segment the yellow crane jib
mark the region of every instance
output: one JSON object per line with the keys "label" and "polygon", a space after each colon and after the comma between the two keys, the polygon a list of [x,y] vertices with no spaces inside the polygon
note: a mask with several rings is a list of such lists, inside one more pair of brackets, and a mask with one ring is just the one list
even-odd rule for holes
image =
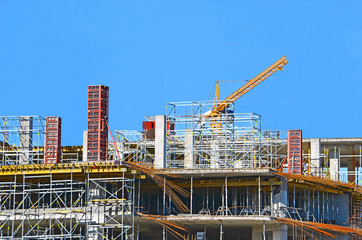
{"label": "yellow crane jib", "polygon": [[269,67],[252,79],[250,80],[244,85],[236,91],[229,96],[224,100],[214,105],[214,106],[211,112],[205,115],[205,117],[215,117],[222,113],[227,107],[252,89],[270,76],[274,73],[279,70],[283,70],[285,66],[288,62],[285,56],[283,56],[283,57],[274,63]]}

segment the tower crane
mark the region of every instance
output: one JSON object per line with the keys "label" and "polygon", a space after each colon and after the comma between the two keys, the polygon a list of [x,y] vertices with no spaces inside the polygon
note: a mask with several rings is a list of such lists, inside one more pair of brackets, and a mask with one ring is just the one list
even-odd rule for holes
{"label": "tower crane", "polygon": [[283,70],[285,66],[288,62],[285,56],[281,58],[266,69],[255,77],[249,81],[237,90],[222,101],[219,100],[219,81],[217,81],[215,91],[214,104],[212,110],[205,113],[204,118],[211,118],[211,126],[214,128],[221,128],[221,117],[227,108],[229,106],[237,100],[266,79],[277,71],[279,70]]}

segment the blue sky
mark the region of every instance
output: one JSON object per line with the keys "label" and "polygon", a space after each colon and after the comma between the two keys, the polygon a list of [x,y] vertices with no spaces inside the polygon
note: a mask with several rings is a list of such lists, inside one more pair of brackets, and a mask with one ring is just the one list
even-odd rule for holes
{"label": "blue sky", "polygon": [[[362,137],[361,112],[362,66],[362,1],[300,1],[156,1],[89,0],[47,1],[2,1],[0,3],[0,54],[1,104],[0,115],[20,115],[61,116],[63,120],[63,145],[82,144],[82,131],[86,129],[87,85],[102,84],[110,86],[110,125],[112,129],[141,129],[144,116],[164,114],[167,102],[174,101],[207,100],[217,79],[250,79],[285,54],[289,62],[283,71],[278,72],[237,101],[236,106],[238,112],[254,112],[262,115],[262,128],[267,129],[302,129],[304,137]],[[221,84],[221,97],[225,97],[241,86],[241,82]]]}

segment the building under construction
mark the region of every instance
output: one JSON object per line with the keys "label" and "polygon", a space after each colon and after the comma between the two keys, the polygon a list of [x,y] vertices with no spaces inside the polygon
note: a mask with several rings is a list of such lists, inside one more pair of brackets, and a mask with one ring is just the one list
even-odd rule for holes
{"label": "building under construction", "polygon": [[140,131],[119,130],[111,131],[108,122],[108,108],[109,88],[101,85],[88,87],[88,104],[87,131],[83,132],[83,146],[61,146],[61,117],[19,116],[0,116],[0,208],[0,239],[112,239],[157,240],[161,239],[214,240],[241,239],[245,240],[350,239],[362,239],[361,221],[362,175],[362,138],[302,139],[302,130],[261,130],[261,116],[254,113],[237,113],[234,108],[235,101],[277,71],[283,69],[287,61],[284,56],[224,100],[220,100],[217,84],[213,100],[201,102],[169,102],[165,114],[146,118]]}

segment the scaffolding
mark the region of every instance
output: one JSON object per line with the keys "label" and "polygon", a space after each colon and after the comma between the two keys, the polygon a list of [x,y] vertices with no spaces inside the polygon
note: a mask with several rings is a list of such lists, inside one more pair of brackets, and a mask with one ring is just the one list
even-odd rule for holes
{"label": "scaffolding", "polygon": [[26,170],[22,173],[6,177],[7,181],[0,181],[0,205],[1,209],[0,220],[0,239],[133,239],[134,233],[134,193],[136,173],[125,175],[127,168],[117,168],[121,177],[108,177],[104,175],[94,174],[85,171],[81,175],[79,169],[87,166],[69,164],[66,172],[55,169],[46,170],[43,174],[30,174]]}
{"label": "scaffolding", "polygon": [[120,154],[121,159],[119,159],[113,146],[111,146],[110,155],[112,155],[114,160],[118,160],[130,162],[138,162],[147,163],[151,166],[155,158],[154,153],[155,143],[154,139],[146,139],[145,133],[134,130],[115,130],[115,137],[116,145]]}
{"label": "scaffolding", "polygon": [[45,118],[38,116],[0,116],[0,141],[1,147],[0,151],[1,160],[0,165],[32,164],[43,163],[44,159],[44,147],[45,125]]}
{"label": "scaffolding", "polygon": [[276,168],[280,162],[286,156],[281,151],[286,145],[285,131],[261,130],[261,116],[254,113],[234,113],[234,107],[231,103],[218,120],[216,126],[210,118],[205,118],[205,113],[210,112],[215,103],[210,102],[190,102],[168,103],[167,108],[167,118],[175,128],[167,131],[167,168],[174,168],[185,167],[192,168]]}
{"label": "scaffolding", "polygon": [[89,195],[88,201],[89,205],[89,220],[87,223],[88,235],[88,239],[134,239],[134,218],[135,214],[134,205],[135,198],[134,200],[135,179],[125,178],[124,171],[122,177],[110,178],[89,178],[87,183],[90,189],[88,193]]}
{"label": "scaffolding", "polygon": [[[210,102],[191,102],[167,103],[167,125],[172,127],[168,128],[166,134],[167,149],[166,164],[166,168],[279,168],[286,155],[285,151],[286,147],[286,131],[261,130],[261,119],[260,115],[253,113],[234,113],[232,103],[228,106],[226,113],[221,116],[219,120],[219,124],[215,127],[210,120],[204,117],[205,113],[211,110],[214,103]],[[123,130],[121,131],[115,131],[116,144],[122,161],[148,163],[151,167],[155,157],[155,139],[147,138],[146,133],[137,131]],[[112,155],[118,160],[114,150]]]}

